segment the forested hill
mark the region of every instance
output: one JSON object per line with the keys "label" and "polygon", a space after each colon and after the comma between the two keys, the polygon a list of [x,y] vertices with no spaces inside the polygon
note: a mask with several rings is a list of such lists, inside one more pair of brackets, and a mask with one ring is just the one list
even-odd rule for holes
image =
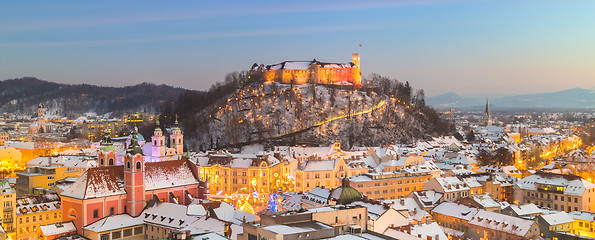
{"label": "forested hill", "polygon": [[147,112],[159,112],[165,103],[172,102],[182,93],[186,90],[165,85],[157,85],[149,83],[142,83],[137,85],[124,87],[103,87],[85,84],[73,85],[54,83],[29,77],[0,81],[0,113],[5,113],[18,117],[35,117],[38,104],[43,103],[46,108],[46,117],[66,117],[75,118],[85,114],[92,115],[101,115],[112,112],[118,118],[120,113],[140,111]]}
{"label": "forested hill", "polygon": [[433,109],[425,104],[423,90],[414,91],[410,84],[375,75],[362,87],[314,84],[299,85],[264,83],[249,80],[247,73],[234,73],[227,76],[225,82],[216,84],[205,94],[187,93],[181,95],[174,105],[163,112],[164,116],[180,115],[187,145],[192,150],[201,149],[238,147],[243,145],[256,143],[271,144],[300,144],[323,145],[332,143],[338,139],[345,147],[378,145],[393,142],[408,143],[416,140],[449,133],[450,125]]}

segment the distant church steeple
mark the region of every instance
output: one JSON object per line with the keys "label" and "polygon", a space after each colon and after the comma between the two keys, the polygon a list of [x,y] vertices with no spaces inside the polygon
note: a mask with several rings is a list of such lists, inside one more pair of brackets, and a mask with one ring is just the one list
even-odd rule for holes
{"label": "distant church steeple", "polygon": [[47,132],[45,120],[45,108],[43,104],[44,103],[39,103],[38,108],[37,129],[37,133],[45,133]]}
{"label": "distant church steeple", "polygon": [[491,126],[492,124],[492,117],[490,112],[489,103],[489,99],[486,99],[486,106],[484,116],[484,124],[487,126]]}

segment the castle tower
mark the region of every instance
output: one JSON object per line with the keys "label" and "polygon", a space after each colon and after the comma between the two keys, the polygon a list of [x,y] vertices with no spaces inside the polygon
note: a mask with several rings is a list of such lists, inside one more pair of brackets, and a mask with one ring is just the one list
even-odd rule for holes
{"label": "castle tower", "polygon": [[125,189],[127,196],[125,207],[124,206],[125,212],[132,216],[139,216],[145,205],[145,193],[144,180],[145,164],[144,157],[135,132],[133,132],[131,142],[126,151],[126,155],[124,157],[124,175]]}
{"label": "castle tower", "polygon": [[176,154],[182,154],[183,152],[183,136],[180,128],[179,127],[178,120],[176,116],[175,125],[173,129],[172,128],[172,133],[170,137],[171,142],[171,146],[169,147],[176,149]]}
{"label": "castle tower", "polygon": [[489,107],[489,99],[486,99],[486,106],[484,116],[484,122],[485,126],[491,126],[492,124],[492,118]]}
{"label": "castle tower", "polygon": [[100,148],[98,154],[99,166],[105,167],[108,166],[115,166],[117,157],[115,152],[115,148],[112,141],[110,135],[111,131],[109,128],[104,131],[104,136],[100,144]]}
{"label": "castle tower", "polygon": [[41,103],[38,105],[38,109],[37,111],[38,115],[37,122],[37,133],[45,133],[47,132],[45,120],[45,109],[43,103]]}
{"label": "castle tower", "polygon": [[358,53],[352,53],[352,63],[353,63],[358,67],[356,68],[360,68],[360,54]]}
{"label": "castle tower", "polygon": [[354,84],[359,84],[361,83],[361,79],[360,62],[360,54],[358,53],[352,53],[352,62],[356,67],[354,70],[353,75],[354,73]]}
{"label": "castle tower", "polygon": [[160,157],[165,155],[165,143],[164,145],[165,138],[161,129],[159,126],[159,122],[157,119],[157,125],[154,131],[154,133],[152,137],[151,136],[152,142],[152,153],[151,155],[155,157]]}

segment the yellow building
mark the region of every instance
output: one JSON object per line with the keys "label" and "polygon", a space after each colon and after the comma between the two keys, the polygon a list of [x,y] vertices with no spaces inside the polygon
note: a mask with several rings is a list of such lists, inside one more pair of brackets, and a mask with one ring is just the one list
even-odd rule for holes
{"label": "yellow building", "polygon": [[575,211],[568,214],[575,220],[573,224],[571,233],[590,238],[595,238],[595,212],[581,211]]}
{"label": "yellow building", "polygon": [[[111,138],[118,137],[122,137],[118,135],[127,130],[126,123],[120,120],[121,121],[114,121],[92,122],[84,122],[77,125],[80,130],[80,135],[92,141],[98,141],[102,139],[103,135],[102,133],[109,133]],[[109,128],[109,132],[104,130],[108,130]]]}
{"label": "yellow building", "polygon": [[5,181],[0,181],[0,189],[2,209],[2,227],[7,234],[9,236],[14,233],[14,217],[16,212],[14,207],[16,200],[16,195],[10,185],[8,181],[4,180]]}
{"label": "yellow building", "polygon": [[410,194],[413,191],[418,191],[423,190],[424,183],[433,176],[428,172],[422,173],[411,173],[404,171],[396,171],[392,172],[368,173],[358,176],[350,178],[351,186],[370,198],[375,199],[396,199],[403,198]]}
{"label": "yellow building", "polygon": [[12,147],[0,147],[0,170],[5,171],[13,172],[15,171],[22,170],[19,168],[15,168],[21,165],[22,160],[22,154],[16,148]]}
{"label": "yellow building", "polygon": [[16,207],[15,227],[16,231],[14,234],[14,239],[24,240],[33,239],[37,237],[38,226],[51,224],[57,222],[62,221],[61,210],[61,204],[59,196],[56,194],[45,194],[23,198],[17,198],[15,207]]}
{"label": "yellow building", "polygon": [[296,186],[296,191],[300,191],[307,192],[319,186],[324,186],[329,189],[332,189],[341,186],[341,179],[360,175],[369,172],[369,168],[362,162],[352,163],[348,163],[341,157],[337,158],[331,159],[324,159],[312,158],[304,160],[298,164],[298,168],[295,172]]}
{"label": "yellow building", "polygon": [[251,193],[255,192],[262,193],[269,193],[278,191],[280,187],[285,191],[292,190],[291,182],[288,177],[290,168],[288,162],[280,160],[271,155],[243,157],[229,154],[212,154],[205,157],[209,159],[200,168],[200,177],[208,181],[211,194],[221,195],[237,193]]}
{"label": "yellow building", "polygon": [[27,168],[24,172],[17,173],[16,191],[18,196],[22,196],[30,194],[34,194],[36,189],[50,189],[55,185],[56,181],[61,180],[68,177],[75,177],[79,176],[79,172],[72,170],[67,170],[67,168],[63,166],[35,166]]}
{"label": "yellow building", "polygon": [[145,224],[141,217],[132,217],[127,214],[118,214],[105,217],[95,222],[83,227],[84,231],[84,236],[89,239],[94,240],[114,239],[133,240],[151,239],[146,235],[145,228]]}

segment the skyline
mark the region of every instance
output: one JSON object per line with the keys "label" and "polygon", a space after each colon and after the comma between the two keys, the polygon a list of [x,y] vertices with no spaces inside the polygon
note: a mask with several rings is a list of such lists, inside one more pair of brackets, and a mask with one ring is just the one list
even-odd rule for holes
{"label": "skyline", "polygon": [[225,4],[214,2],[204,3],[184,2],[177,5],[138,1],[124,2],[88,2],[62,1],[59,6],[46,2],[12,2],[3,4],[0,18],[0,80],[29,76],[60,83],[84,83],[105,86],[123,86],[149,82],[205,91],[214,83],[223,80],[226,73],[247,70],[255,63],[273,64],[288,60],[317,60],[331,62],[350,62],[351,52],[360,52],[363,77],[374,73],[408,82],[416,89],[424,89],[428,97],[450,92],[463,95],[485,93],[525,94],[558,91],[577,87],[595,90],[595,68],[590,67],[595,60],[594,34],[589,23],[595,22],[595,3],[584,1],[565,2],[541,1],[514,2],[426,1],[323,2],[303,1],[299,3],[263,2],[259,5],[239,1]]}

